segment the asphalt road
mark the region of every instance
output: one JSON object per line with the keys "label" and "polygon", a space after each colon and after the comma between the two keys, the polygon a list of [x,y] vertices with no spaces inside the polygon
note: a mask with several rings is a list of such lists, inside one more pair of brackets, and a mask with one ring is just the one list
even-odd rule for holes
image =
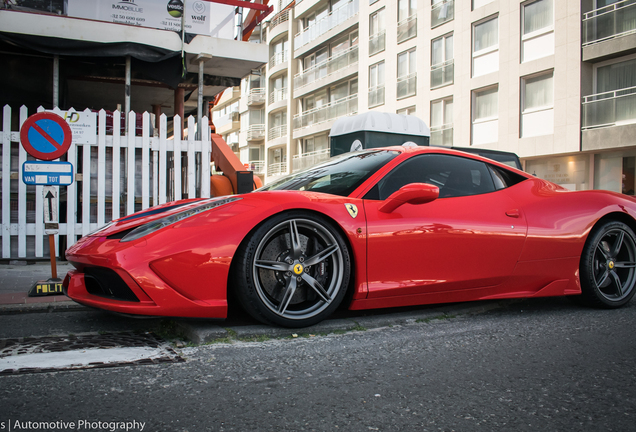
{"label": "asphalt road", "polygon": [[347,333],[251,342],[218,343],[181,349],[186,362],[180,363],[20,375],[0,377],[0,426],[20,421],[144,422],[145,431],[295,431],[308,430],[331,431],[631,431],[636,430],[636,378],[635,301],[623,309],[612,311],[588,309],[574,305],[564,298],[511,302],[505,308],[480,314]]}

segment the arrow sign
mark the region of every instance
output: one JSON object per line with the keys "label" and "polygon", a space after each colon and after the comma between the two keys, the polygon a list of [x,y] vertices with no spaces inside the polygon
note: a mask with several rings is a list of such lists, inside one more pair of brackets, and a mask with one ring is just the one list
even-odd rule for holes
{"label": "arrow sign", "polygon": [[48,200],[48,221],[46,217],[45,216],[45,221],[49,222],[49,223],[54,220],[53,213],[53,206],[52,201],[55,197],[54,193],[53,193],[49,190],[47,190],[45,197],[44,197],[47,202]]}
{"label": "arrow sign", "polygon": [[51,186],[43,186],[44,210],[44,216],[45,230],[56,230],[58,227],[58,219],[57,196],[57,191],[55,187]]}

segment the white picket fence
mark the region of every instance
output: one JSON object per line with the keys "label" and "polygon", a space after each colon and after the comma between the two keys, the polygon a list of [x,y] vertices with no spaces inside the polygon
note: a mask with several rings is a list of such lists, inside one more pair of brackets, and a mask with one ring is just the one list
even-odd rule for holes
{"label": "white picket fence", "polygon": [[[137,115],[131,111],[128,117],[128,134],[122,134],[120,130],[121,113],[114,111],[112,133],[106,134],[106,113],[102,109],[98,114],[96,145],[72,144],[65,158],[73,164],[75,180],[70,186],[59,186],[57,195],[60,218],[59,234],[55,236],[58,255],[67,247],[76,242],[79,235],[83,236],[112,220],[152,206],[183,198],[210,197],[210,133],[206,116],[202,120],[203,140],[195,141],[191,131],[187,139],[181,140],[180,118],[175,115],[173,137],[167,138],[167,117],[161,114],[158,136],[151,136],[150,114],[143,112],[141,136],[135,136]],[[11,131],[12,109],[8,105],[3,108],[2,129],[0,133],[2,176],[1,206],[2,258],[36,258],[49,256],[48,240],[44,232],[44,222],[42,186],[26,185],[22,180],[22,166],[25,161],[34,160],[21,145],[19,131]],[[19,126],[23,124],[30,114],[24,106],[19,109]],[[187,131],[196,130],[195,120],[191,115],[187,121]]]}

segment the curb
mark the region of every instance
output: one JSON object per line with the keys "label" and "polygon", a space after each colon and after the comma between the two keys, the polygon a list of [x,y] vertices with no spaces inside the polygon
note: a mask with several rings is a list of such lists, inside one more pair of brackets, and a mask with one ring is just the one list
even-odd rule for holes
{"label": "curb", "polygon": [[351,318],[329,319],[313,326],[303,328],[293,329],[264,325],[253,325],[226,327],[216,324],[181,321],[176,322],[177,327],[186,339],[197,345],[209,343],[221,339],[237,340],[262,337],[281,338],[313,334],[325,334],[362,329],[372,329],[384,327],[406,325],[428,320],[446,318],[453,316],[478,314],[506,307],[511,301],[484,301],[477,303],[461,303],[449,305],[445,305],[432,309]]}
{"label": "curb", "polygon": [[30,304],[20,303],[0,305],[0,315],[6,315],[26,313],[45,313],[56,312],[79,311],[85,311],[90,309],[72,301],[60,301],[62,302],[40,303],[32,303]]}

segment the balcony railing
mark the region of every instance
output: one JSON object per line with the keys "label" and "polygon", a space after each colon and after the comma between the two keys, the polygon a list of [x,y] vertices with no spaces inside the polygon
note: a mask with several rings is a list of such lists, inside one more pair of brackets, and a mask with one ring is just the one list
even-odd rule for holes
{"label": "balcony railing", "polygon": [[240,115],[238,111],[233,111],[229,113],[218,118],[212,121],[217,129],[221,128],[232,122],[238,122],[240,119]]}
{"label": "balcony railing", "polygon": [[292,158],[292,169],[294,172],[306,169],[328,159],[330,155],[330,149],[328,148],[296,155]]}
{"label": "balcony railing", "polygon": [[334,10],[326,16],[308,27],[304,29],[295,36],[294,46],[297,49],[309,43],[350,18],[358,14],[359,7],[358,4],[358,0],[351,0],[337,9]]}
{"label": "balcony railing", "polygon": [[440,87],[446,85],[453,84],[454,80],[454,60],[452,59],[445,62],[435,65],[431,66],[431,88]]}
{"label": "balcony railing", "polygon": [[454,0],[444,0],[434,5],[433,6],[431,12],[431,28],[436,27],[446,22],[450,21],[454,19]]}
{"label": "balcony railing", "polygon": [[384,85],[380,86],[373,87],[369,89],[368,98],[368,104],[369,108],[380,105],[384,104],[385,100],[385,89]]}
{"label": "balcony railing", "polygon": [[596,94],[584,97],[582,103],[583,114],[582,123],[582,129],[588,129],[592,128],[614,126],[622,124],[636,123],[636,87],[632,87],[608,92]]}
{"label": "balcony railing", "polygon": [[296,130],[329,121],[340,117],[357,113],[358,109],[358,95],[356,94],[327,104],[322,106],[294,116],[293,128]]}
{"label": "balcony railing", "polygon": [[248,95],[248,103],[249,105],[256,104],[261,104],[265,102],[265,88],[254,88],[252,89],[251,89]]}
{"label": "balcony railing", "polygon": [[336,54],[324,61],[294,76],[294,89],[297,90],[318,80],[326,78],[337,71],[357,63],[358,61],[358,45],[355,45],[347,50]]}
{"label": "balcony railing", "polygon": [[262,161],[258,160],[256,161],[251,161],[245,164],[244,165],[247,170],[252,171],[256,174],[264,174],[265,172],[265,161]]}
{"label": "balcony railing", "polygon": [[451,123],[430,128],[430,145],[439,146],[453,146],[453,124]]}
{"label": "balcony railing", "polygon": [[268,140],[271,140],[279,138],[285,136],[287,136],[287,126],[288,125],[284,124],[282,125],[273,127],[269,129],[268,136]]}
{"label": "balcony railing", "polygon": [[286,167],[287,163],[285,162],[281,162],[279,163],[273,163],[268,166],[268,173],[267,171],[268,176],[276,176],[280,175],[285,174],[286,170]]}
{"label": "balcony railing", "polygon": [[636,32],[636,0],[625,0],[585,13],[582,23],[583,31],[583,46],[592,44],[622,36]]}
{"label": "balcony railing", "polygon": [[256,124],[249,126],[249,127],[247,131],[247,139],[248,141],[255,140],[260,140],[265,138],[265,125],[263,124]]}
{"label": "balcony railing", "polygon": [[410,74],[403,77],[398,78],[397,83],[397,99],[412,96],[416,94],[416,83],[417,75],[415,72]]}
{"label": "balcony railing", "polygon": [[279,89],[275,89],[270,93],[269,98],[269,104],[272,104],[279,101],[286,100],[288,96],[287,88],[286,87]]}
{"label": "balcony railing", "polygon": [[369,56],[373,55],[384,50],[386,42],[386,34],[385,30],[375,34],[369,37]]}
{"label": "balcony railing", "polygon": [[282,23],[287,22],[289,19],[289,15],[290,9],[287,9],[279,14],[273,19],[271,20],[270,25],[270,30]]}
{"label": "balcony railing", "polygon": [[397,42],[400,43],[409,39],[417,35],[417,17],[415,13],[409,17],[401,21],[397,25]]}
{"label": "balcony railing", "polygon": [[276,53],[271,57],[269,63],[269,67],[272,68],[287,61],[288,53],[287,49],[286,51]]}

